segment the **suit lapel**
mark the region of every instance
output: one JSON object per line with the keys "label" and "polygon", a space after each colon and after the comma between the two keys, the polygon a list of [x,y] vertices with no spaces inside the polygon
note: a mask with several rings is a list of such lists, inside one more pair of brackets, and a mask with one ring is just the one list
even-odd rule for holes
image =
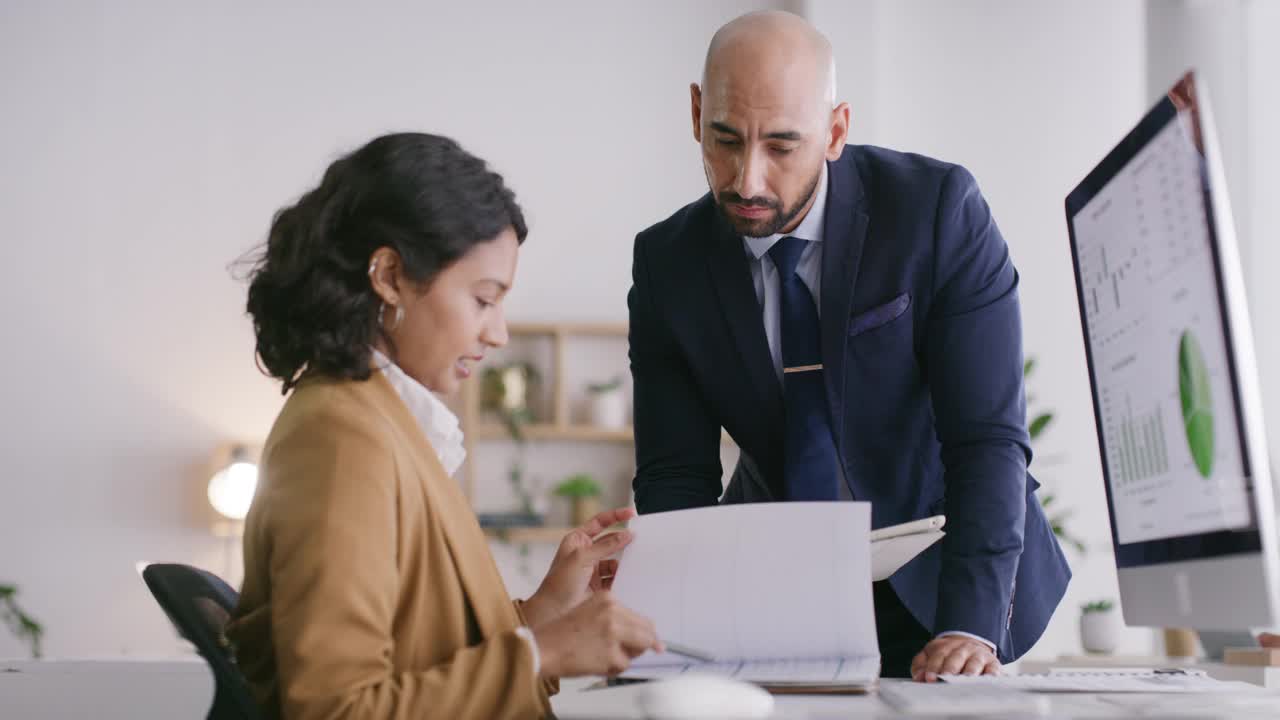
{"label": "suit lapel", "polygon": [[780,424],[783,408],[782,390],[774,369],[762,318],[762,310],[755,292],[745,249],[742,240],[720,216],[718,209],[713,207],[714,236],[708,256],[709,271],[720,303],[720,307],[734,340],[737,357],[731,360],[744,366],[756,394],[757,405],[766,424]]}
{"label": "suit lapel", "polygon": [[398,435],[397,441],[410,455],[428,502],[429,520],[440,524],[457,572],[482,635],[490,637],[515,627],[520,623],[488,546],[487,541],[470,505],[457,482],[447,474],[416,420],[381,371],[375,369],[370,380],[379,407],[395,427]]}
{"label": "suit lapel", "polygon": [[843,416],[847,339],[855,283],[868,228],[864,190],[853,159],[853,149],[847,147],[839,160],[828,163],[829,184],[824,223],[821,294],[821,320],[822,358],[833,431],[837,445],[843,455]]}

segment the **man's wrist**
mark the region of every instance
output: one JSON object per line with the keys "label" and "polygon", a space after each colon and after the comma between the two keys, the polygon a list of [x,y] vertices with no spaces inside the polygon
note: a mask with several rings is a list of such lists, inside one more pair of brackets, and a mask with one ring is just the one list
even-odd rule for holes
{"label": "man's wrist", "polygon": [[951,637],[961,637],[970,639],[978,642],[984,645],[995,655],[997,651],[996,645],[987,639],[977,635],[963,631],[953,630],[951,631],[944,631],[937,634],[936,638]]}

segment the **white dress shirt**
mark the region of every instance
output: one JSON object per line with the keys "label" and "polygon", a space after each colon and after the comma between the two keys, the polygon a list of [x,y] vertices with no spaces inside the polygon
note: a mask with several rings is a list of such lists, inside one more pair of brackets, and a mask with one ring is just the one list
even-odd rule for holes
{"label": "white dress shirt", "polygon": [[[781,290],[778,270],[768,252],[779,239],[790,236],[810,241],[803,251],[796,267],[796,273],[809,289],[820,317],[821,313],[821,287],[825,210],[828,192],[827,171],[824,162],[812,206],[791,233],[780,233],[764,237],[742,237],[756,293],[762,311],[762,319],[773,364],[779,383],[783,382],[782,344],[780,315]],[[943,631],[937,637],[956,635],[972,638],[986,644],[994,653],[995,645],[984,638],[962,631]],[[842,477],[839,486],[841,499],[852,499]]]}
{"label": "white dress shirt", "polygon": [[463,434],[456,416],[443,401],[422,384],[410,376],[377,349],[373,349],[372,353],[378,366],[419,424],[430,445],[436,453],[447,473],[452,476],[462,464],[466,456]]}

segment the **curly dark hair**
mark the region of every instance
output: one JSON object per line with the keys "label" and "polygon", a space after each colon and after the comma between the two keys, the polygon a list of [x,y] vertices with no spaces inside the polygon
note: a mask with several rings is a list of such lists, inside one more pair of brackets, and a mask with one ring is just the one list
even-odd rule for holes
{"label": "curly dark hair", "polygon": [[521,209],[500,176],[449,138],[421,133],[401,133],[381,136],[331,164],[317,187],[275,214],[267,240],[250,271],[247,313],[252,317],[259,361],[267,374],[282,381],[284,394],[310,374],[364,380],[370,376],[370,347],[384,331],[376,321],[380,300],[370,285],[367,268],[373,251],[386,246],[398,252],[406,275],[424,288],[443,270],[478,244],[491,240],[510,227],[522,244],[528,232]]}

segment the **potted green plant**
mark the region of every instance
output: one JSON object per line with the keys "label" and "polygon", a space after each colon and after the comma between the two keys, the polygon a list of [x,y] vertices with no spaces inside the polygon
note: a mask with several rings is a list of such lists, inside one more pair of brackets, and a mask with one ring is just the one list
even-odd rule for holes
{"label": "potted green plant", "polygon": [[601,493],[601,487],[591,475],[580,473],[568,477],[553,490],[554,495],[567,498],[571,501],[571,523],[575,526],[583,525],[592,517],[598,513],[599,504],[598,499]]}
{"label": "potted green plant", "polygon": [[[1040,503],[1044,510],[1052,531],[1060,542],[1073,548],[1081,554],[1087,553],[1087,546],[1082,540],[1068,531],[1066,523],[1073,513],[1071,508],[1061,509],[1054,504],[1056,495],[1052,492],[1045,490],[1039,494]],[[1048,428],[1054,419],[1054,412],[1046,410],[1034,414],[1028,425],[1029,438],[1033,444]],[[1032,357],[1025,361],[1023,371],[1025,383],[1036,367],[1036,359]],[[1034,396],[1029,394],[1027,398],[1028,407],[1034,403]]]}
{"label": "potted green plant", "polygon": [[618,375],[606,381],[588,384],[586,389],[588,398],[588,415],[592,426],[609,429],[624,429],[628,424],[626,398],[623,389],[623,377]]}
{"label": "potted green plant", "polygon": [[524,459],[527,440],[525,429],[535,419],[529,400],[532,388],[539,380],[538,372],[529,362],[516,362],[486,368],[481,377],[481,407],[497,416],[517,447],[517,452],[507,473],[508,482],[521,508],[516,512],[484,513],[479,516],[482,526],[504,528],[542,525],[543,508],[528,487],[529,481],[526,476]]}
{"label": "potted green plant", "polygon": [[0,584],[0,618],[9,629],[15,638],[27,644],[32,658],[40,658],[42,654],[41,643],[44,631],[42,625],[26,613],[16,600],[18,589],[14,584]]}
{"label": "potted green plant", "polygon": [[1087,603],[1081,606],[1080,631],[1082,648],[1089,654],[1112,654],[1116,649],[1123,624],[1119,612],[1114,603],[1108,598]]}

